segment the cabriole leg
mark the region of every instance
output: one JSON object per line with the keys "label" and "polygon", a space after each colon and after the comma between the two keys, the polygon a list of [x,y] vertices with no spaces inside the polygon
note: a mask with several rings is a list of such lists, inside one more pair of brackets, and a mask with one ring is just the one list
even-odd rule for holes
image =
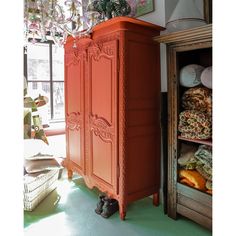
{"label": "cabriole leg", "polygon": [[73,175],[73,171],[68,169],[67,172],[68,179],[72,179]]}
{"label": "cabriole leg", "polygon": [[159,193],[154,193],[153,196],[153,204],[154,206],[158,206],[159,204]]}
{"label": "cabriole leg", "polygon": [[125,220],[126,214],[126,206],[124,205],[120,205],[119,210],[120,218],[121,220]]}

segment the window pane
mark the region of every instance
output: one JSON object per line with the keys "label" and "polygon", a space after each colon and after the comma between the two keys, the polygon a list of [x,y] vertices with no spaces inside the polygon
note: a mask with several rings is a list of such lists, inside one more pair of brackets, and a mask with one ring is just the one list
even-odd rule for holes
{"label": "window pane", "polygon": [[33,98],[34,99],[38,97],[39,95],[39,94],[47,97],[48,99],[48,103],[45,105],[39,108],[39,110],[43,110],[48,112],[46,112],[46,115],[44,111],[45,116],[48,116],[43,118],[45,120],[51,119],[50,98],[50,83],[48,82],[28,82],[28,94],[25,96],[29,96]]}
{"label": "window pane", "polygon": [[53,63],[52,64],[53,68],[53,80],[56,81],[54,80],[60,81],[64,81],[64,48],[61,48],[54,45],[52,45],[52,53]]}
{"label": "window pane", "polygon": [[54,119],[63,119],[65,118],[64,109],[64,82],[54,82],[53,85],[53,92],[54,100],[53,98],[54,106]]}
{"label": "window pane", "polygon": [[28,44],[27,47],[27,68],[28,80],[50,80],[50,76],[49,57],[49,45],[47,44],[38,43],[36,44]]}

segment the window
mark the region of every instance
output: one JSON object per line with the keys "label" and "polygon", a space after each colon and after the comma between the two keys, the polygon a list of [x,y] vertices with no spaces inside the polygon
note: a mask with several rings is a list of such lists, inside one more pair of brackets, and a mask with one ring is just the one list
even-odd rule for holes
{"label": "window", "polygon": [[[27,54],[25,54],[25,68],[24,73],[28,83],[28,93],[32,98],[36,98],[40,94],[47,97],[49,99],[48,103],[44,106],[40,107],[38,110],[42,112],[42,119],[43,123],[51,123],[55,122],[64,121],[64,49],[55,46],[52,41],[48,41],[44,43],[27,44]],[[48,121],[44,121],[45,117],[47,117]]]}

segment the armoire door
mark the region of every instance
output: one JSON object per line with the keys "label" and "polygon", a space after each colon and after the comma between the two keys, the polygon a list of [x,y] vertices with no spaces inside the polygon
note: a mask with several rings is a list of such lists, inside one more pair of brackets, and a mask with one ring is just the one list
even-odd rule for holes
{"label": "armoire door", "polygon": [[117,77],[118,43],[117,39],[112,41],[106,42],[93,43],[93,45],[88,48],[88,77],[86,83],[88,83],[87,90],[88,95],[85,97],[88,99],[86,103],[88,108],[88,114],[86,111],[86,117],[88,126],[86,130],[88,145],[89,167],[90,180],[94,186],[99,186],[101,190],[105,190],[112,194],[117,194],[118,180],[117,171],[118,167],[117,152],[118,147],[117,134],[117,89],[118,79]]}
{"label": "armoire door", "polygon": [[69,161],[69,169],[73,169],[77,171],[81,174],[85,174],[85,166],[84,143],[84,89],[85,67],[84,56],[83,52],[79,53],[75,51],[70,50],[71,53],[66,54],[65,59],[65,85],[66,123],[67,157]]}

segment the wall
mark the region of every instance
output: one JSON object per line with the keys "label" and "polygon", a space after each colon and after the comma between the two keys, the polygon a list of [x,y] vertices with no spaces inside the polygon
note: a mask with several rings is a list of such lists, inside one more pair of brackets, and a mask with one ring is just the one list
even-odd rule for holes
{"label": "wall", "polygon": [[[178,1],[179,0],[154,0],[154,12],[139,17],[139,19],[155,24],[165,27],[166,23],[170,17]],[[167,92],[167,74],[166,55],[166,46],[163,44],[161,44],[161,91],[163,92]],[[203,15],[203,4],[204,0],[194,0],[197,6],[202,13]]]}
{"label": "wall", "polygon": [[138,18],[140,19],[151,23],[159,25],[164,27],[165,25],[165,1],[163,0],[154,0],[154,11],[145,15],[144,15]]}

